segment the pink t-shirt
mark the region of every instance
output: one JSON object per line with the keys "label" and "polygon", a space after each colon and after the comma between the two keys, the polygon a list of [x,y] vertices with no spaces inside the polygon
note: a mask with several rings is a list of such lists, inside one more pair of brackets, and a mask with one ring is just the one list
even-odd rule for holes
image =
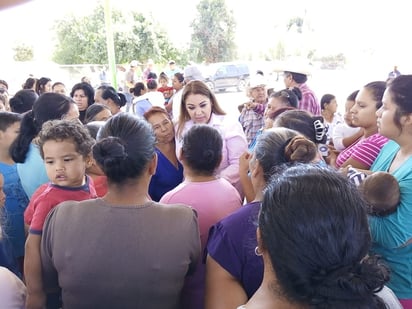
{"label": "pink t-shirt", "polygon": [[[185,181],[172,190],[168,192],[161,198],[160,203],[170,204],[181,203],[188,205],[195,209],[198,215],[198,219],[202,249],[202,253],[207,243],[208,234],[210,227],[228,215],[240,208],[242,204],[238,191],[224,178],[220,178],[215,180],[206,182],[191,182]],[[182,291],[181,308],[203,308],[204,301],[205,265],[199,259],[194,275],[186,277],[185,285]]]}
{"label": "pink t-shirt", "polygon": [[206,182],[189,182],[185,181],[172,190],[168,192],[161,198],[160,203],[171,204],[182,203],[190,206],[198,212],[198,219],[202,244],[202,250],[207,242],[209,228],[221,219],[241,207],[242,203],[239,193],[225,178],[218,178],[218,179]]}
{"label": "pink t-shirt", "polygon": [[382,147],[388,142],[388,138],[387,138],[377,133],[365,139],[361,139],[345,149],[338,155],[336,162],[336,167],[340,167],[350,158],[351,158],[365,165],[370,168],[372,164],[378,155]]}

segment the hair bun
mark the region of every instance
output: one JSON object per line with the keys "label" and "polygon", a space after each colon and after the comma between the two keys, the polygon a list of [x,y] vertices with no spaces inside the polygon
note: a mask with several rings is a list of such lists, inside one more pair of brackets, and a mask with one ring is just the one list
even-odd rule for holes
{"label": "hair bun", "polygon": [[288,162],[297,162],[308,163],[314,160],[316,156],[317,152],[316,146],[313,142],[302,136],[299,135],[294,137],[289,141],[285,147],[285,151],[284,153],[285,157]]}
{"label": "hair bun", "polygon": [[331,308],[334,304],[347,301],[367,300],[371,303],[378,301],[375,293],[379,292],[383,287],[385,283],[389,280],[389,272],[385,265],[378,262],[378,258],[374,257],[366,257],[360,264],[343,266],[332,270],[320,270],[317,275],[312,277],[312,281],[313,293],[311,299],[311,305],[318,305],[327,302]]}
{"label": "hair bun", "polygon": [[96,161],[100,163],[102,166],[106,166],[108,167],[117,164],[121,161],[125,160],[127,157],[127,153],[124,145],[119,138],[115,137],[107,137],[98,142],[93,148],[93,155]]}

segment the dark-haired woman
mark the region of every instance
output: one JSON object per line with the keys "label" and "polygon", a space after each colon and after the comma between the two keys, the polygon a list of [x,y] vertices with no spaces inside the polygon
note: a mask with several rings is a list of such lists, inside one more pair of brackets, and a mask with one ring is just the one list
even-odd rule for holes
{"label": "dark-haired woman", "polygon": [[383,171],[391,173],[398,181],[401,195],[399,204],[395,213],[382,217],[370,217],[369,222],[372,235],[374,241],[372,251],[382,256],[391,269],[391,279],[388,285],[396,294],[405,308],[412,308],[412,191],[412,91],[412,75],[402,75],[390,81],[383,97],[383,105],[377,112],[379,133],[390,140],[382,149],[371,168],[372,171]]}
{"label": "dark-haired woman", "polygon": [[352,115],[352,124],[363,129],[363,135],[359,139],[339,153],[339,154],[334,165],[338,168],[350,166],[360,169],[369,170],[372,164],[378,155],[383,146],[388,142],[388,138],[378,133],[377,119],[376,112],[382,105],[382,98],[386,87],[386,83],[382,81],[378,81],[369,83],[360,89],[359,93],[357,94],[355,104],[350,111]]}
{"label": "dark-haired woman", "polygon": [[153,130],[147,122],[127,113],[121,113],[109,119],[99,133],[99,140],[93,149],[93,155],[97,163],[101,167],[108,179],[108,193],[102,198],[79,202],[68,201],[61,204],[52,211],[44,224],[42,247],[42,262],[45,287],[51,289],[62,289],[63,308],[121,308],[176,309],[180,308],[180,295],[185,276],[193,271],[200,254],[200,242],[196,214],[191,208],[179,204],[165,205],[152,201],[147,193],[151,176],[155,173],[157,160]]}
{"label": "dark-haired woman", "polygon": [[112,115],[112,114],[109,107],[103,104],[97,103],[93,104],[87,108],[84,120],[84,124],[95,121],[105,121],[109,119]]}
{"label": "dark-haired woman", "polygon": [[142,82],[137,82],[134,86],[134,87],[130,89],[130,91],[133,95],[132,106],[132,113],[140,117],[143,117],[144,113],[148,111],[152,106],[151,102],[146,98],[147,89],[146,85]]}
{"label": "dark-haired woman", "polygon": [[36,93],[40,96],[41,95],[44,93],[52,92],[52,82],[50,78],[46,77],[41,77],[41,78],[37,80],[35,88]]}
{"label": "dark-haired woman", "polygon": [[156,151],[158,158],[158,162],[156,172],[152,177],[149,187],[149,194],[154,201],[159,201],[162,196],[167,192],[173,189],[183,181],[183,167],[176,156],[175,147],[175,135],[173,123],[169,115],[165,109],[160,107],[153,107],[144,114],[144,118],[152,125],[156,138]]}
{"label": "dark-haired woman", "polygon": [[33,107],[34,102],[36,101],[38,97],[37,93],[32,90],[27,89],[23,89],[15,93],[15,94],[9,101],[11,111],[17,113],[22,114],[32,109]]}
{"label": "dark-haired woman", "polygon": [[[220,134],[215,128],[205,125],[195,125],[184,134],[180,158],[184,168],[184,182],[171,191],[165,194],[160,201],[167,204],[182,203],[189,205],[197,211],[199,219],[200,236],[202,245],[202,251],[205,248],[210,227],[218,221],[241,207],[242,201],[238,192],[226,179],[219,177],[216,173],[222,158],[222,146],[223,142]],[[196,308],[200,309],[204,307],[204,293],[205,265],[199,261],[195,274],[187,279],[182,295],[183,301],[182,308]]]}
{"label": "dark-haired woman", "polygon": [[70,93],[70,97],[72,97],[76,104],[77,104],[79,112],[79,118],[82,123],[84,123],[84,120],[87,108],[94,103],[94,89],[89,83],[83,82],[74,85]]}
{"label": "dark-haired woman", "polygon": [[315,159],[317,152],[315,144],[293,130],[282,128],[273,128],[264,132],[258,139],[254,152],[250,154],[246,153],[241,159],[240,168],[250,172],[250,179],[253,186],[254,194],[253,200],[216,224],[211,228],[207,245],[206,278],[206,309],[219,309],[234,308],[244,303],[250,298],[260,285],[263,275],[263,263],[261,258],[255,255],[254,250],[256,243],[256,223],[262,197],[263,190],[273,173],[273,168],[283,163],[292,163],[296,162],[309,163]]}
{"label": "dark-haired woman", "polygon": [[102,94],[103,103],[107,106],[108,106],[113,116],[121,112],[121,108],[126,105],[127,102],[124,94],[116,91],[113,87],[109,87],[103,91]]}
{"label": "dark-haired woman", "polygon": [[341,115],[337,111],[338,104],[337,103],[336,96],[332,94],[326,94],[322,96],[320,101],[321,109],[321,114],[324,119],[325,126],[327,127],[327,133],[328,139],[326,143],[329,144],[333,143],[332,139],[335,126],[341,123],[343,123],[343,119]]}
{"label": "dark-haired woman", "polygon": [[36,189],[41,185],[49,181],[45,170],[44,163],[40,155],[39,148],[35,143],[35,139],[40,131],[44,122],[57,119],[79,119],[79,114],[78,107],[72,99],[57,93],[45,93],[36,100],[31,111],[25,113],[21,122],[20,130],[19,134],[11,146],[10,150],[12,155],[13,160],[17,163],[17,169],[24,190],[29,198],[30,198]]}
{"label": "dark-haired woman", "polygon": [[258,222],[256,255],[261,256],[264,264],[264,271],[262,284],[246,305],[238,308],[297,308],[402,308],[394,295],[385,288],[379,298],[375,293],[382,290],[389,277],[389,270],[376,257],[367,255],[372,242],[369,230],[366,211],[367,206],[360,195],[344,176],[331,169],[312,165],[299,165],[286,168],[277,172],[269,183],[264,193]]}

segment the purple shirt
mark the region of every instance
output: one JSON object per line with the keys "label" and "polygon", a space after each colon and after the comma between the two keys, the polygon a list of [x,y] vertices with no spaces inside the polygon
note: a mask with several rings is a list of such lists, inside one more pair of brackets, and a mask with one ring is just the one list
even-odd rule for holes
{"label": "purple shirt", "polygon": [[239,210],[218,222],[210,229],[206,252],[222,267],[238,280],[244,289],[249,299],[260,286],[263,278],[263,260],[261,256],[256,256],[255,251],[257,244],[256,231],[260,206],[260,202],[253,202],[243,206]]}

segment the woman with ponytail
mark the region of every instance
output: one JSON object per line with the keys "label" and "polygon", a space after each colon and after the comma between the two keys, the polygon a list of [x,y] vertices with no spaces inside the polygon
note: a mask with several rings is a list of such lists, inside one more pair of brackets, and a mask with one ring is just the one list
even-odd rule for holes
{"label": "woman with ponytail", "polygon": [[79,119],[79,114],[78,107],[72,99],[57,93],[44,93],[34,102],[32,110],[25,113],[21,122],[20,131],[17,137],[11,146],[10,151],[13,159],[17,164],[18,173],[24,190],[29,198],[39,186],[49,181],[42,158],[41,158],[38,146],[36,144],[36,138],[42,127],[43,123],[49,120],[68,119]]}
{"label": "woman with ponytail", "polygon": [[296,162],[309,163],[316,159],[317,149],[315,144],[295,131],[284,128],[273,128],[263,132],[258,139],[253,153],[243,155],[240,164],[241,174],[245,174],[251,184],[251,190],[244,187],[246,196],[251,201],[234,213],[215,224],[210,230],[207,246],[206,275],[206,309],[219,309],[234,308],[245,303],[255,292],[261,283],[263,276],[263,262],[261,258],[255,255],[256,239],[256,224],[264,188],[273,174],[273,169],[280,164],[286,163],[291,164]]}
{"label": "woman with ponytail", "polygon": [[121,108],[126,105],[127,99],[126,101],[126,96],[122,93],[118,92],[112,87],[106,87],[108,88],[104,90],[102,94],[102,98],[105,105],[108,106],[113,116],[121,112]]}

